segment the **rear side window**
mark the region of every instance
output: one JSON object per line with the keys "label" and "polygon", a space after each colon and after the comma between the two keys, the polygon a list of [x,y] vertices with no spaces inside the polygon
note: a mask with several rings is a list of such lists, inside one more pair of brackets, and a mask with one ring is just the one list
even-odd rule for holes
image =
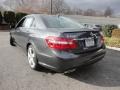
{"label": "rear side window", "polygon": [[17,25],[16,28],[23,27],[23,24],[26,18],[23,18],[20,22],[19,21]]}
{"label": "rear side window", "polygon": [[34,19],[31,25],[32,28],[36,28],[36,23]]}
{"label": "rear side window", "polygon": [[33,17],[30,17],[26,18],[26,19],[24,23],[23,27],[28,28],[30,28],[31,27],[34,20],[34,18]]}

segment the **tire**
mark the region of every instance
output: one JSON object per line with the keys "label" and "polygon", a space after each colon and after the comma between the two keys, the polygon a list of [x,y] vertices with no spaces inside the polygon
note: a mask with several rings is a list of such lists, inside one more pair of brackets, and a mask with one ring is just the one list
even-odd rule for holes
{"label": "tire", "polygon": [[28,48],[27,53],[27,57],[29,65],[31,68],[31,69],[36,70],[40,69],[39,68],[38,60],[37,59],[37,55],[35,50],[33,46],[31,45],[29,45]]}
{"label": "tire", "polygon": [[16,45],[13,38],[10,36],[10,45],[12,46],[16,46]]}

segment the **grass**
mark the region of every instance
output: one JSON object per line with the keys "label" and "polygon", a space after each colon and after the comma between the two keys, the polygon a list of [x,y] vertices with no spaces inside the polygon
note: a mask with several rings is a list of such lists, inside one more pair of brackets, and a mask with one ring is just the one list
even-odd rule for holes
{"label": "grass", "polygon": [[107,46],[116,47],[120,48],[120,38],[113,37],[109,38],[110,37],[105,37],[105,42]]}

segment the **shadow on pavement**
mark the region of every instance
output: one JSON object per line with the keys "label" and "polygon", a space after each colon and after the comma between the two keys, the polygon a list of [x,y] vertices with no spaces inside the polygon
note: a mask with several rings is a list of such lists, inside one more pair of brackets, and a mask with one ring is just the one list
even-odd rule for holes
{"label": "shadow on pavement", "polygon": [[[85,67],[78,68],[77,70],[71,73],[65,74],[64,75],[68,77],[72,78],[81,82],[82,82],[93,85],[97,86],[108,87],[116,87],[120,86],[120,52],[112,50],[107,49],[107,53],[104,59],[101,61],[93,65]],[[57,73],[53,71],[45,68],[43,67],[42,67],[37,71],[39,72],[48,73],[55,74]]]}
{"label": "shadow on pavement", "polygon": [[85,83],[94,85],[98,86],[107,87],[115,87],[120,86],[120,52],[112,50],[108,50],[107,48],[107,53],[105,57],[102,61],[99,62],[94,65],[82,68],[79,68],[74,72],[68,74],[64,74],[69,77],[80,81],[80,82],[84,82]]}

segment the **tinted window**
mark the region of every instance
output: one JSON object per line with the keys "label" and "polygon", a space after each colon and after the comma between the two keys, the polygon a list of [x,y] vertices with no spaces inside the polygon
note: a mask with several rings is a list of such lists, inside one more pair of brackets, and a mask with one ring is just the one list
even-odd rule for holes
{"label": "tinted window", "polygon": [[48,28],[82,28],[84,27],[80,24],[70,19],[65,17],[51,16],[44,16],[42,17],[45,24]]}
{"label": "tinted window", "polygon": [[34,19],[31,17],[27,17],[29,18],[26,18],[25,22],[23,26],[23,27],[28,28],[30,28],[32,24]]}
{"label": "tinted window", "polygon": [[36,21],[34,19],[31,25],[31,27],[36,28]]}
{"label": "tinted window", "polygon": [[46,26],[43,21],[43,19],[39,18],[38,17],[38,21],[36,25],[38,25],[35,27],[38,27],[40,29],[45,29],[46,27]]}
{"label": "tinted window", "polygon": [[17,24],[16,28],[21,27],[23,27],[23,24],[25,20],[25,18],[24,18]]}

